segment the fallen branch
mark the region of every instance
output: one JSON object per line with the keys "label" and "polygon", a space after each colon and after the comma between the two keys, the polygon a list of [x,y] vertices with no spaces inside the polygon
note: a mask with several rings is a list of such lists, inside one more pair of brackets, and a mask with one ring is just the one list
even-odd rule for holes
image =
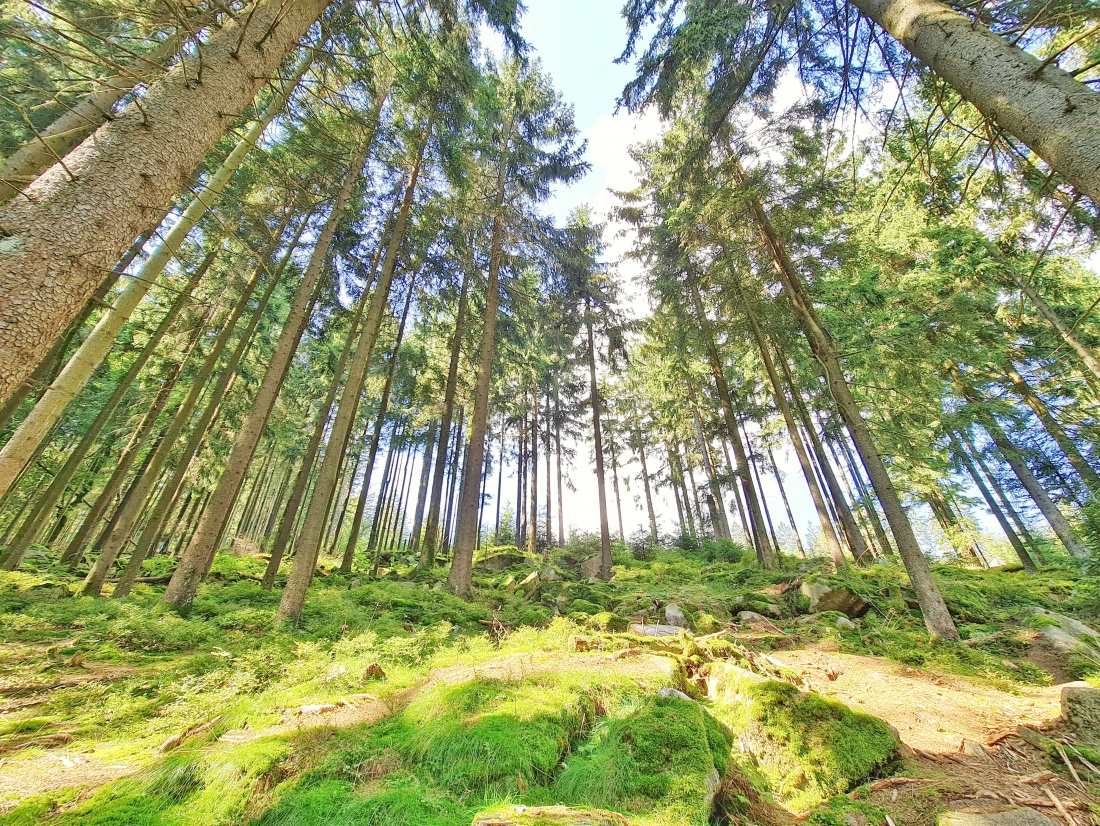
{"label": "fallen branch", "polygon": [[1056,795],[1048,787],[1043,789],[1046,794],[1066,821],[1067,826],[1077,826],[1076,822],[1068,812],[1066,808]]}
{"label": "fallen branch", "polygon": [[910,784],[920,784],[934,782],[926,778],[894,777],[876,781],[870,785],[870,790],[873,792],[889,788]]}
{"label": "fallen branch", "polygon": [[196,735],[204,733],[212,729],[222,719],[224,715],[219,715],[205,723],[194,726],[179,734],[171,736],[158,747],[159,752],[166,752],[175,748],[181,745],[184,739]]}

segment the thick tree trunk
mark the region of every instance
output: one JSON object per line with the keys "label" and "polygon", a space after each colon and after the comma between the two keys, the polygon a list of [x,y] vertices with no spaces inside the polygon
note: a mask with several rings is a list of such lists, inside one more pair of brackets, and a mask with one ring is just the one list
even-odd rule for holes
{"label": "thick tree trunk", "polygon": [[496,203],[497,213],[494,217],[490,251],[484,317],[468,443],[462,476],[462,485],[459,499],[453,558],[447,581],[449,588],[461,594],[471,589],[473,557],[476,541],[476,531],[482,470],[484,464],[485,436],[488,419],[490,386],[496,348],[495,334],[500,295],[499,276],[503,251],[504,219],[500,212],[505,192],[505,170],[502,164],[498,174]]}
{"label": "thick tree trunk", "polygon": [[[319,553],[324,522],[337,478],[344,443],[357,411],[364,383],[386,310],[400,250],[416,190],[417,180],[432,127],[430,122],[425,130],[410,172],[400,209],[395,220],[380,273],[371,298],[371,303],[349,368],[348,375],[328,440],[329,449],[325,453],[298,540],[294,563],[277,614],[279,620],[297,620],[303,607],[306,593],[311,582]],[[411,302],[414,283],[410,280],[401,327],[402,333]]]}
{"label": "thick tree trunk", "polygon": [[[783,388],[771,357],[770,350],[749,304],[746,300],[742,306],[769,379],[773,397],[780,411],[814,505],[825,542],[835,565],[842,567],[845,563],[839,540],[833,527],[823,493],[817,483],[805,444],[802,439]],[[792,385],[791,393],[798,392]]]}
{"label": "thick tree trunk", "polygon": [[373,132],[362,141],[355,152],[329,217],[315,245],[267,369],[254,398],[251,409],[241,426],[222,475],[195,532],[164,594],[163,601],[175,605],[186,605],[193,601],[199,584],[211,565],[251,462],[302,335],[307,325],[315,291],[337,227],[366,161]]}
{"label": "thick tree trunk", "polygon": [[121,73],[98,80],[95,88],[67,107],[65,111],[45,128],[39,131],[34,139],[13,152],[0,166],[0,205],[21,192],[43,172],[66,155],[89,135],[113,117],[113,108],[139,84],[145,84],[151,76],[164,71],[165,64],[174,57],[186,43],[170,33],[161,42],[139,57]]}
{"label": "thick tree trunk", "polygon": [[131,104],[27,188],[27,197],[11,200],[0,212],[0,235],[5,237],[5,254],[0,255],[0,282],[7,286],[0,304],[0,404],[13,394],[77,314],[119,256],[181,190],[196,167],[258,93],[331,0],[261,0],[239,21],[231,21],[148,90],[139,103]]}
{"label": "thick tree trunk", "polygon": [[447,380],[444,390],[437,452],[434,467],[431,494],[418,567],[425,568],[433,566],[438,545],[440,520],[451,432],[462,340],[465,334],[468,292],[472,266],[472,262],[468,262],[463,274],[458,303],[454,331],[451,343]]}
{"label": "thick tree trunk", "polygon": [[[957,640],[958,632],[941,594],[932,577],[930,567],[922,551],[907,515],[867,425],[847,383],[832,338],[821,324],[813,307],[803,289],[801,280],[759,200],[750,196],[750,207],[764,246],[772,260],[776,274],[782,282],[800,326],[814,355],[823,367],[829,389],[855,443],[897,542],[898,550],[915,591],[928,630],[933,636]],[[738,163],[734,178],[741,184],[745,183],[744,175]]]}
{"label": "thick tree trunk", "polygon": [[1049,65],[993,33],[972,18],[964,16],[937,0],[851,0],[853,6],[877,23],[977,109],[1030,148],[1078,190],[1100,205],[1100,95],[1055,65]]}

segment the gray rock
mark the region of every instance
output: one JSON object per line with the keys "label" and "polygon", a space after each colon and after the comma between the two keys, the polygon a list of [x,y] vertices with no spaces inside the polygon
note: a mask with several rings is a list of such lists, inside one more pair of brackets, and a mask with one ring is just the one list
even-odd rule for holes
{"label": "gray rock", "polygon": [[651,625],[635,623],[631,625],[629,629],[631,633],[642,636],[659,637],[676,637],[683,629],[675,626],[660,624]]}
{"label": "gray rock", "polygon": [[551,566],[547,566],[541,573],[540,577],[543,582],[556,582],[563,581],[563,578]]}
{"label": "gray rock", "polygon": [[752,611],[741,611],[738,616],[739,622],[751,624],[758,623],[768,623],[767,618],[760,614]]}
{"label": "gray rock", "polygon": [[1087,683],[1076,682],[1063,685],[1060,696],[1062,718],[1082,739],[1094,744],[1100,743],[1100,691]]}
{"label": "gray rock", "polygon": [[865,615],[871,606],[849,589],[842,587],[832,587],[825,581],[803,582],[799,592],[810,600],[810,612],[838,611],[853,619],[859,618]]}
{"label": "gray rock", "polygon": [[665,618],[665,623],[669,625],[685,628],[689,627],[687,620],[683,613],[681,608],[675,603],[670,603],[666,605],[664,612]]}
{"label": "gray rock", "polygon": [[838,629],[847,630],[855,630],[857,627],[853,621],[846,616],[837,617],[835,624]]}
{"label": "gray rock", "polygon": [[600,581],[597,576],[590,576],[587,581],[587,584],[590,586],[598,584]]}
{"label": "gray rock", "polygon": [[498,571],[526,562],[527,558],[525,554],[517,550],[518,551],[507,551],[494,554],[483,559],[475,564],[474,570],[482,572],[489,571]]}
{"label": "gray rock", "polygon": [[539,575],[537,571],[532,571],[518,584],[517,588],[526,593],[533,591],[539,585]]}
{"label": "gray rock", "polygon": [[598,576],[600,572],[601,560],[601,556],[597,555],[585,559],[580,564],[580,571],[581,575],[587,578]]}
{"label": "gray rock", "polygon": [[705,810],[709,812],[713,809],[714,802],[721,785],[722,778],[717,769],[712,769],[706,780],[706,787]]}
{"label": "gray rock", "polygon": [[1093,660],[1100,660],[1100,634],[1096,631],[1077,620],[1045,609],[1035,607],[1030,610],[1040,620],[1035,624],[1054,649],[1067,654],[1077,654]]}
{"label": "gray rock", "polygon": [[669,687],[659,689],[657,696],[663,698],[673,697],[689,701],[693,700],[687,694],[677,689]]}
{"label": "gray rock", "polygon": [[972,799],[952,802],[950,809],[938,817],[936,826],[1054,826],[1058,822],[1029,807],[1016,806],[989,799]]}

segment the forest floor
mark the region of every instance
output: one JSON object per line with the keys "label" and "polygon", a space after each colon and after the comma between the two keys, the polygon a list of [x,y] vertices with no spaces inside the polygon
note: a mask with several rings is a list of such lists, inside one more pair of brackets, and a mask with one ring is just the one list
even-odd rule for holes
{"label": "forest floor", "polygon": [[[1027,806],[1066,826],[1100,823],[1100,771],[1086,733],[1071,731],[1060,718],[1060,686],[1074,680],[1100,681],[1098,663],[1051,648],[1031,611],[1036,606],[1100,625],[1100,580],[1060,565],[1032,577],[1010,569],[983,572],[937,565],[936,572],[965,639],[931,644],[909,605],[905,576],[893,565],[830,574],[814,563],[766,573],[715,547],[691,554],[669,549],[642,561],[621,550],[612,583],[593,583],[578,570],[590,549],[581,545],[551,557],[559,579],[523,583],[537,561],[506,549],[480,568],[474,596],[464,601],[440,589],[443,570],[371,580],[320,577],[298,628],[272,625],[278,592],[264,592],[250,577],[262,558],[225,555],[190,612],[179,614],[158,605],[161,585],[145,585],[128,600],[74,598],[75,583],[49,569],[0,577],[0,824],[434,824],[583,822],[539,819],[540,807],[562,804],[621,812],[632,826],[718,823],[931,826],[944,811],[969,806]],[[812,614],[798,586],[807,581],[848,589],[873,607],[850,627],[834,612]],[[693,631],[659,639],[629,632],[628,621],[656,622],[670,601],[681,607]],[[672,687],[696,699],[657,698],[658,689]]]}

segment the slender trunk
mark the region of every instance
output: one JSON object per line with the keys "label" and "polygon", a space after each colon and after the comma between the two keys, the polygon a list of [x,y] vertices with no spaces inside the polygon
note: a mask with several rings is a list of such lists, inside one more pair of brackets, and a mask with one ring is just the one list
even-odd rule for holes
{"label": "slender trunk", "polygon": [[697,536],[694,518],[691,508],[681,458],[677,449],[669,443],[666,447],[669,456],[670,472],[678,505],[681,510],[681,528],[683,528],[684,516],[686,515],[688,530],[692,537]]}
{"label": "slender trunk", "polygon": [[1049,434],[1056,442],[1074,469],[1082,479],[1092,495],[1100,494],[1100,475],[1090,466],[1073,441],[1053,416],[1050,410],[1020,374],[1014,369],[1009,369],[1008,375],[1014,389],[1042,423]]}
{"label": "slender trunk", "polygon": [[716,473],[713,465],[698,409],[693,407],[693,417],[696,436],[702,456],[709,487],[708,506],[710,510],[713,525],[717,539],[731,539],[732,535],[729,526]]}
{"label": "slender trunk", "polygon": [[[416,156],[410,169],[400,209],[396,217],[381,270],[371,298],[371,303],[359,339],[329,438],[328,444],[338,450],[326,450],[299,538],[293,566],[278,611],[279,620],[297,620],[303,607],[306,593],[313,578],[324,520],[336,481],[343,445],[357,410],[365,379],[387,306],[398,257],[415,194],[419,174],[433,124],[429,121],[423,133]],[[410,280],[398,335],[400,340],[410,308],[414,283]]]}
{"label": "slender trunk", "polygon": [[539,450],[538,391],[536,386],[532,393],[530,441],[529,455],[531,472],[530,471],[529,526],[527,548],[531,555],[536,554],[538,527],[538,480]]}
{"label": "slender trunk", "polygon": [[188,177],[270,78],[328,5],[330,0],[259,0],[249,13],[223,27],[134,102],[26,188],[27,197],[11,200],[0,211],[0,233],[11,241],[12,251],[0,259],[0,281],[8,290],[0,304],[0,404],[7,400],[60,336],[102,280],[102,275],[184,186]]}
{"label": "slender trunk", "polygon": [[763,518],[757,494],[748,467],[746,451],[738,430],[732,399],[718,353],[712,325],[703,308],[697,288],[692,284],[692,298],[696,317],[708,356],[708,360],[721,404],[728,437],[733,449],[736,460],[735,472],[739,480],[748,509],[749,521],[751,525],[751,535],[761,566],[766,569],[775,569],[776,563],[767,542]]}
{"label": "slender trunk", "polygon": [[[740,525],[742,529],[743,536],[747,545],[755,548],[755,542],[752,536],[749,523],[746,517],[746,513],[739,487],[735,484],[732,488]],[[736,474],[736,466],[731,459],[727,439],[721,438],[724,458],[727,466],[732,474]]]}
{"label": "slender trunk", "polygon": [[518,440],[517,485],[516,540],[517,547],[524,546],[526,539],[526,514],[528,463],[528,423],[525,411],[520,424]]}
{"label": "slender trunk", "polygon": [[789,523],[791,527],[796,547],[801,557],[805,559],[807,555],[799,533],[798,529],[782,480],[774,455],[770,447],[768,449],[768,456],[771,468],[776,481]]}
{"label": "slender trunk", "polygon": [[1009,517],[1015,526],[1017,532],[1031,552],[1039,565],[1046,565],[1047,561],[1042,553],[1038,543],[1027,527],[1023,519],[1011,502],[999,480],[989,467],[969,436],[965,432],[960,435],[971,456],[1000,502],[1004,511]]}
{"label": "slender trunk", "polygon": [[[1076,535],[1068,521],[1027,466],[1021,454],[992,416],[982,413],[976,416],[1022,485],[1027,491],[1046,520],[1067,551],[1075,558],[1086,559],[1090,556],[1088,549]],[[981,396],[963,377],[957,365],[948,362],[947,369],[956,386],[968,403],[977,407],[982,403]]]}
{"label": "slender trunk", "polygon": [[971,17],[962,15],[938,0],[850,0],[857,9],[880,26],[977,109],[1031,149],[1055,171],[1095,203],[1100,204],[1100,94],[1049,61],[1043,61],[986,28]]}
{"label": "slender trunk", "polygon": [[617,520],[619,530],[620,542],[625,544],[625,533],[623,523],[619,480],[617,454],[617,446],[614,436],[608,440],[612,469],[613,490],[615,495]]}
{"label": "slender trunk", "polygon": [[[260,139],[267,126],[284,107],[287,99],[305,69],[305,65],[275,98],[213,174],[170,231],[115,300],[49,387],[0,453],[0,496],[38,444],[109,353],[119,332],[154,283],[159,279],[168,263],[177,256],[184,241],[199,220],[219,199],[226,186],[248,154]],[[25,319],[28,313],[44,316],[55,308],[44,309],[45,295],[36,295],[33,306],[12,309],[21,317],[20,324],[28,327],[28,336],[41,333],[43,329]],[[5,326],[3,320],[8,311],[0,303],[0,394],[4,393],[5,380],[8,372],[5,368]],[[37,351],[32,342],[21,334],[18,343],[13,346],[12,353]],[[74,267],[75,256],[66,254],[64,267]],[[12,304],[17,305],[22,299],[13,291]],[[82,221],[67,221],[68,226],[82,225]],[[64,286],[50,282],[51,291]],[[4,271],[4,259],[0,259],[0,272]],[[89,181],[81,181],[83,187],[91,186]],[[157,179],[165,174],[163,170],[158,170]],[[12,368],[24,372],[19,364]],[[30,275],[24,270],[22,280]]]}
{"label": "slender trunk", "polygon": [[895,553],[882,524],[872,494],[867,488],[859,469],[845,439],[841,438],[838,442],[845,459],[849,473],[854,480],[873,532],[884,555],[891,556]]}
{"label": "slender trunk", "polygon": [[453,544],[452,539],[455,529],[456,512],[460,503],[460,495],[458,491],[458,481],[460,477],[460,470],[464,463],[464,456],[468,456],[468,444],[463,451],[464,442],[462,437],[465,424],[463,407],[458,407],[457,412],[457,423],[450,462],[450,473],[448,490],[445,502],[441,551],[444,557],[449,554]]}
{"label": "slender trunk", "polygon": [[749,459],[751,470],[753,471],[755,480],[757,487],[761,492],[761,503],[764,513],[765,521],[768,529],[772,547],[776,557],[777,561],[782,562],[782,555],[774,526],[767,503],[767,497],[763,495],[763,487],[761,473],[753,451],[747,433],[745,435],[747,445],[749,443]]}
{"label": "slender trunk", "polygon": [[635,425],[634,434],[640,463],[650,529],[650,536],[655,542],[658,538],[657,522],[653,502],[650,479],[647,466],[644,441],[640,429]]}
{"label": "slender trunk", "polygon": [[432,469],[432,458],[439,426],[438,422],[433,420],[429,426],[425,439],[420,481],[418,487],[418,492],[410,538],[410,552],[414,554],[419,553],[424,512],[426,506],[428,490]]}
{"label": "slender trunk", "polygon": [[668,456],[670,484],[672,490],[677,511],[678,522],[680,529],[681,538],[688,532],[685,524],[684,511],[680,496],[679,487],[676,482],[674,476],[671,454],[669,451]]}
{"label": "slender trunk", "polygon": [[370,133],[356,150],[331,212],[317,241],[251,408],[240,428],[223,472],[192,538],[164,594],[163,601],[175,605],[186,605],[193,601],[199,583],[209,570],[248,469],[308,321],[319,279],[337,227],[366,161],[373,133]]}
{"label": "slender trunk", "polygon": [[[858,450],[897,542],[898,550],[915,591],[928,630],[933,636],[948,639],[958,639],[958,632],[941,594],[932,577],[930,567],[923,553],[901,501],[870,432],[845,378],[832,338],[822,325],[803,288],[801,280],[759,200],[752,196],[750,206],[763,242],[811,349],[824,369],[829,390]],[[741,185],[746,181],[738,163],[734,177]]]}
{"label": "slender trunk", "polygon": [[498,456],[498,461],[496,507],[496,517],[494,535],[494,543],[500,544],[499,538],[501,521],[502,507],[502,493],[504,473],[504,458],[506,435],[506,419],[503,413],[501,417],[500,446]]}
{"label": "slender trunk", "polygon": [[[769,379],[773,398],[781,414],[816,510],[823,537],[834,563],[839,567],[845,564],[839,541],[832,524],[821,488],[818,486],[805,445],[800,434],[772,359],[769,346],[758,324],[754,313],[746,300],[743,308],[760,355]],[[791,384],[792,395],[798,392]]]}
{"label": "slender trunk", "polygon": [[467,299],[473,263],[468,262],[468,266],[464,269],[456,313],[454,332],[451,342],[449,366],[444,392],[437,452],[435,462],[430,500],[419,564],[422,569],[434,565],[438,541],[444,482],[446,474],[458,373],[461,355],[461,345],[465,333],[467,310]]}
{"label": "slender trunk", "polygon": [[505,196],[505,168],[502,162],[498,173],[496,203],[491,242],[483,328],[476,374],[474,401],[458,506],[453,558],[448,577],[448,585],[452,590],[462,593],[469,591],[472,584],[472,570],[480,480],[484,463],[485,438],[489,409],[489,396],[495,353],[495,334],[500,295],[499,276],[503,251],[504,219],[500,211]]}
{"label": "slender trunk", "polygon": [[544,432],[544,442],[546,465],[546,471],[545,476],[546,480],[545,493],[546,511],[545,526],[546,556],[549,557],[549,549],[553,543],[551,503],[552,491],[550,467],[551,463],[551,418],[550,393],[548,387],[545,399],[544,418],[545,423]]}
{"label": "slender trunk", "polygon": [[400,454],[403,431],[403,424],[395,421],[387,448],[386,458],[383,469],[379,492],[376,498],[374,512],[371,522],[371,529],[366,550],[368,558],[372,559],[371,572],[373,576],[377,576],[379,561],[380,539],[392,486],[394,462]]}
{"label": "slender trunk", "polygon": [[606,581],[610,580],[612,562],[605,485],[604,463],[602,441],[600,405],[600,397],[597,380],[593,329],[590,303],[587,298],[585,308],[590,378],[590,399],[593,421],[594,446],[600,518],[601,552],[600,578]]}
{"label": "slender trunk", "polygon": [[1084,364],[1086,368],[1096,381],[1100,381],[1100,361],[1088,346],[1079,340],[1053,309],[1035,290],[1032,286],[1022,280],[1010,275],[1015,285],[1031,302],[1040,314],[1055,330],[1065,343],[1071,347]]}

